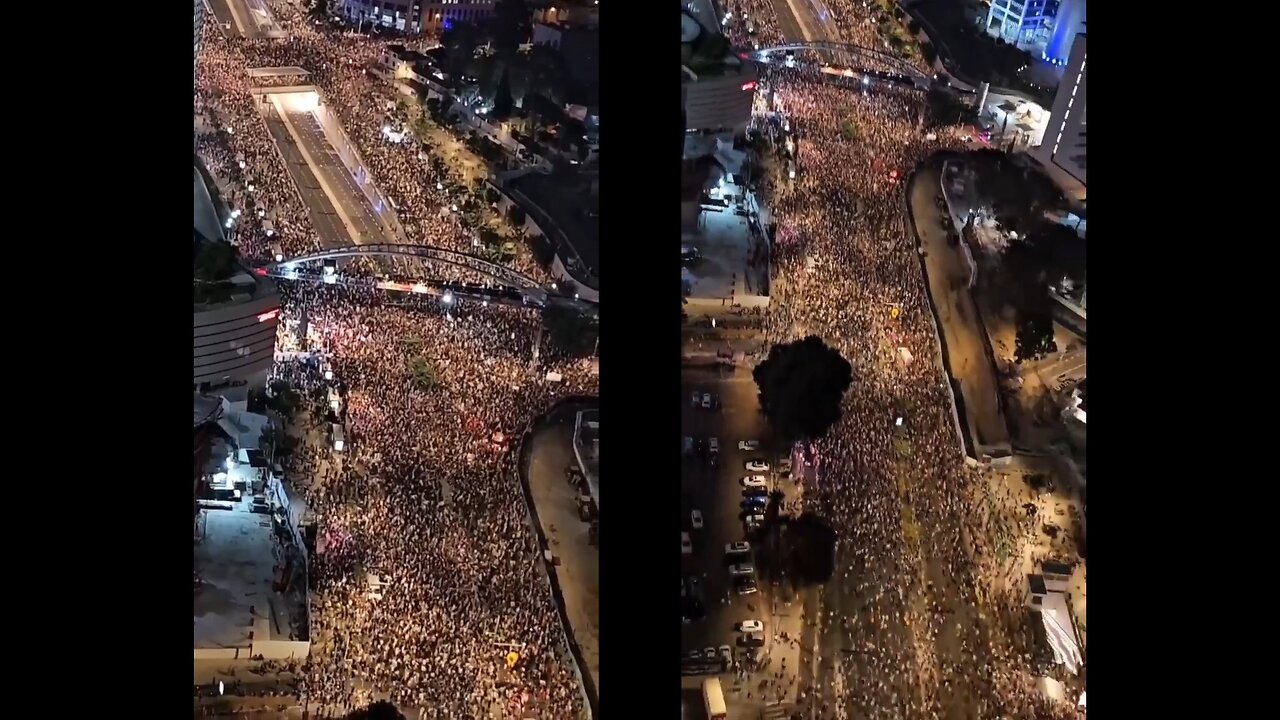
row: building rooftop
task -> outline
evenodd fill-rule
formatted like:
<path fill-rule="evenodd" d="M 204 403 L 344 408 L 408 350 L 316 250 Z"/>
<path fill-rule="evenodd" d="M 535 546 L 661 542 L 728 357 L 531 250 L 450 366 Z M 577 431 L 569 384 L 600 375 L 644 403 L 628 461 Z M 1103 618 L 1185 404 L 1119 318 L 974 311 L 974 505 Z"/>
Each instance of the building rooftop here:
<path fill-rule="evenodd" d="M 752 213 L 742 198 L 743 188 L 728 181 L 722 188 L 716 179 L 714 186 L 702 201 L 698 231 L 681 235 L 681 245 L 696 248 L 701 257 L 686 264 L 682 273 L 690 298 L 717 299 L 745 295 L 769 295 L 767 263 L 760 260 L 767 257 L 766 239 L 752 224 Z"/>
<path fill-rule="evenodd" d="M 196 648 L 249 648 L 254 641 L 287 640 L 305 626 L 305 612 L 299 612 L 298 596 L 288 597 L 274 589 L 279 575 L 277 556 L 284 554 L 273 530 L 272 515 L 253 511 L 252 492 L 245 491 L 238 500 L 217 501 L 218 505 L 229 509 L 201 508 L 194 551 L 194 642 Z"/>

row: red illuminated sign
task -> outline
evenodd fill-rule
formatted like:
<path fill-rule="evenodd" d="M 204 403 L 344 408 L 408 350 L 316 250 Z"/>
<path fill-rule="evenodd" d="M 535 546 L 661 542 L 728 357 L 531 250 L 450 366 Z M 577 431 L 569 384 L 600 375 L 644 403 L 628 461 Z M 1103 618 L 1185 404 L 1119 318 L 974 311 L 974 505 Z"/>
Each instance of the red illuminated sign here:
<path fill-rule="evenodd" d="M 757 81 L 751 81 L 743 84 L 741 87 L 741 91 L 754 91 L 757 86 Z"/>
<path fill-rule="evenodd" d="M 257 318 L 258 322 L 266 322 L 275 319 L 279 314 L 279 309 L 275 309 L 258 315 Z"/>

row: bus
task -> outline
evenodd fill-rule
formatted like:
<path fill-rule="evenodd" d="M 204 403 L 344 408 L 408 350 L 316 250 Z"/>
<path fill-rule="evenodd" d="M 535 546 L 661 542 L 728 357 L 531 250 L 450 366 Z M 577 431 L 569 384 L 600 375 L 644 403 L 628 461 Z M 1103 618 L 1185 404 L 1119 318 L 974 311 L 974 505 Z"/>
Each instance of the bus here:
<path fill-rule="evenodd" d="M 727 710 L 719 679 L 714 677 L 703 680 L 703 690 L 704 702 L 707 714 L 708 720 L 727 720 Z"/>

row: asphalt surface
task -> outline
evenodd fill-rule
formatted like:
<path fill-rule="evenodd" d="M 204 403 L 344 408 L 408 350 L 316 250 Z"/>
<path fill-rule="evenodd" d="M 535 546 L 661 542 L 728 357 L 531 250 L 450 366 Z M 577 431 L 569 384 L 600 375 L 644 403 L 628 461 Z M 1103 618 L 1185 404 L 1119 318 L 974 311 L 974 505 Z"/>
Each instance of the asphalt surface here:
<path fill-rule="evenodd" d="M 926 254 L 925 261 L 931 298 L 941 323 L 940 331 L 944 334 L 948 364 L 951 374 L 960 384 L 966 423 L 978 448 L 1008 446 L 1010 437 L 1000 404 L 998 384 L 992 359 L 983 340 L 984 331 L 972 293 L 967 286 L 968 272 L 960 248 L 949 245 L 943 223 L 951 224 L 946 212 L 938 208 L 936 198 L 941 195 L 939 166 L 930 164 L 918 169 L 910 190 L 910 201 L 917 231 Z"/>
<path fill-rule="evenodd" d="M 266 125 L 282 154 L 289 172 L 297 185 L 317 233 L 321 245 L 325 248 L 336 248 L 356 244 L 323 189 L 313 170 L 281 120 L 273 112 L 266 120 Z"/>
<path fill-rule="evenodd" d="M 687 367 L 681 372 L 682 435 L 705 441 L 713 436 L 719 439 L 720 459 L 717 469 L 697 455 L 684 458 L 682 469 L 682 528 L 691 534 L 693 555 L 682 555 L 682 573 L 698 579 L 706 609 L 705 619 L 682 625 L 681 653 L 729 644 L 740 659 L 743 651 L 736 643 L 740 635 L 734 627 L 748 618 L 764 621 L 769 639 L 771 588 L 763 583 L 758 593 L 746 596 L 734 595 L 727 567 L 732 563 L 724 554 L 725 544 L 745 540 L 745 529 L 740 518 L 741 488 L 738 480 L 749 473 L 743 468 L 747 460 L 765 458 L 766 453 L 739 451 L 736 444 L 742 440 L 765 440 L 766 422 L 758 410 L 755 385 L 748 371 L 740 369 L 727 375 L 714 368 Z M 722 401 L 719 410 L 692 407 L 690 397 L 693 392 L 709 392 Z M 745 695 L 733 692 L 734 682 L 731 672 L 720 675 L 730 707 L 746 704 Z M 691 528 L 691 509 L 700 509 L 705 524 L 701 530 Z M 739 555 L 736 562 L 755 562 L 753 557 Z"/>
<path fill-rule="evenodd" d="M 551 423 L 538 428 L 530 439 L 530 450 L 527 480 L 536 508 L 538 520 L 552 552 L 560 559 L 556 574 L 573 636 L 588 667 L 582 669 L 593 676 L 595 686 L 599 688 L 599 548 L 589 543 L 589 523 L 581 521 L 577 512 L 577 489 L 566 480 L 565 469 L 568 465 L 576 466 L 572 445 L 576 411 L 583 408 L 574 406 Z"/>
<path fill-rule="evenodd" d="M 230 33 L 235 36 L 256 39 L 278 36 L 281 32 L 264 0 L 210 0 L 210 5 L 218 22 L 230 26 Z"/>
<path fill-rule="evenodd" d="M 313 164 L 313 170 L 324 183 L 354 229 L 357 244 L 391 241 L 386 238 L 378 218 L 378 214 L 352 174 L 343 163 L 337 151 L 329 141 L 314 114 L 307 112 L 288 112 L 288 119 L 299 136 L 302 145 Z"/>

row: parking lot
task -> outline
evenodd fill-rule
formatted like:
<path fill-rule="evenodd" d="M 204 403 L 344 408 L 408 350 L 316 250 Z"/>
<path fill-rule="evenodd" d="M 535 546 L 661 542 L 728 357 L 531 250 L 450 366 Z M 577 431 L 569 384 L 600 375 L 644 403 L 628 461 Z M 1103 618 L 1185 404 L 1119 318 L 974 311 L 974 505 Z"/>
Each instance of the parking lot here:
<path fill-rule="evenodd" d="M 748 620 L 768 621 L 770 587 L 761 584 L 757 593 L 739 596 L 734 590 L 729 565 L 755 563 L 751 553 L 726 556 L 726 545 L 747 539 L 741 516 L 743 497 L 742 477 L 749 475 L 765 475 L 772 489 L 772 475 L 767 472 L 748 472 L 744 465 L 751 460 L 768 460 L 769 452 L 740 450 L 739 441 L 754 440 L 765 442 L 766 422 L 758 410 L 755 385 L 748 371 L 686 367 L 682 372 L 682 435 L 693 439 L 692 452 L 684 454 L 682 476 L 682 529 L 690 535 L 691 553 L 681 555 L 685 592 L 689 592 L 692 578 L 706 614 L 701 619 L 683 623 L 682 640 L 686 674 L 728 671 L 719 658 L 723 646 L 730 647 L 735 662 L 745 661 L 745 649 L 739 643 L 738 624 Z M 715 649 L 707 662 L 694 662 L 691 657 L 694 652 L 705 653 L 707 648 Z M 693 528 L 692 511 L 700 511 L 703 527 Z M 711 394 L 713 407 L 703 407 L 702 395 Z M 710 438 L 718 440 L 718 453 L 710 452 Z M 696 407 L 692 401 L 693 392 L 700 394 Z M 766 626 L 762 637 L 768 642 L 770 631 Z M 689 445 L 682 437 L 682 451 Z"/>

